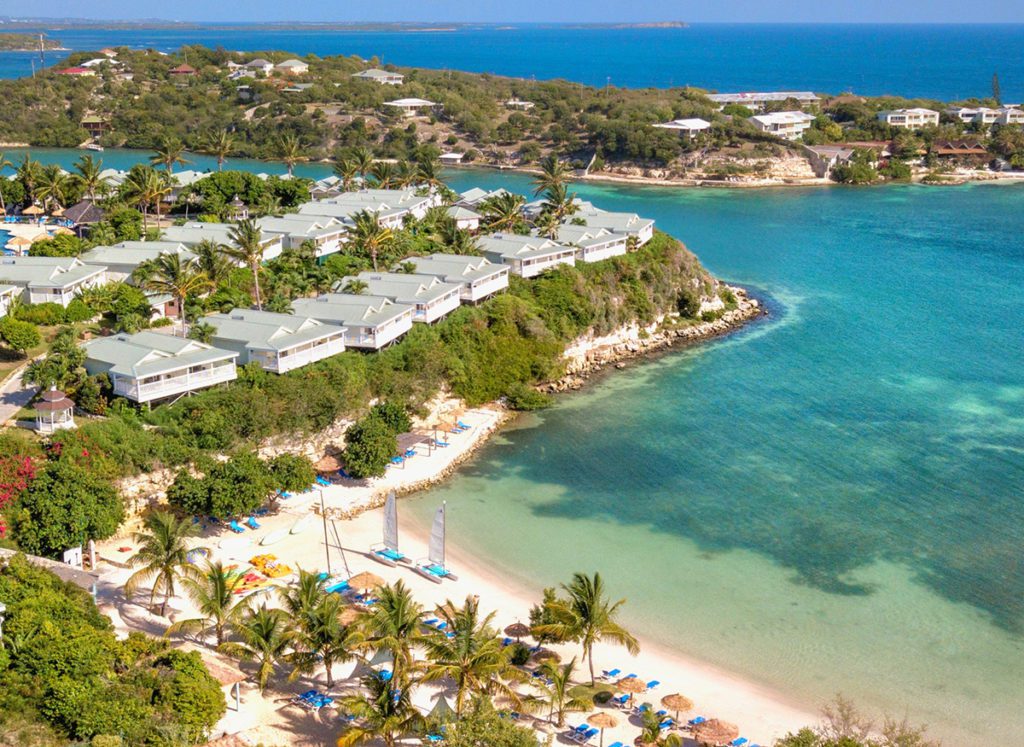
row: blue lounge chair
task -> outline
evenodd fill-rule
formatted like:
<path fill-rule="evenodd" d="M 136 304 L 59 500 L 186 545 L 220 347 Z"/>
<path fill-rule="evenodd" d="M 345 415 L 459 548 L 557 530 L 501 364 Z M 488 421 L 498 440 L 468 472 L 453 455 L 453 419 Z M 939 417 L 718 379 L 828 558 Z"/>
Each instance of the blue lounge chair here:
<path fill-rule="evenodd" d="M 260 528 L 260 524 L 259 524 L 252 515 L 245 522 L 247 526 L 251 529 L 256 530 Z"/>
<path fill-rule="evenodd" d="M 473 426 L 466 424 L 460 420 L 457 421 L 457 426 L 465 430 L 470 430 Z"/>
<path fill-rule="evenodd" d="M 391 464 L 403 464 L 405 460 L 405 457 L 395 455 L 390 460 Z"/>
<path fill-rule="evenodd" d="M 688 721 L 688 726 L 692 727 L 703 723 L 707 720 L 704 716 L 698 716 Z"/>
<path fill-rule="evenodd" d="M 434 446 L 442 448 L 446 448 L 450 445 L 448 443 L 444 441 L 434 440 Z"/>
<path fill-rule="evenodd" d="M 609 747 L 625 747 L 622 742 L 621 742 L 615 741 L 617 742 L 612 743 Z"/>
<path fill-rule="evenodd" d="M 331 485 L 330 481 L 325 478 L 321 476 L 317 476 L 315 479 L 316 483 L 322 486 L 326 487 Z"/>
<path fill-rule="evenodd" d="M 510 645 L 514 642 L 514 639 L 507 637 L 505 637 L 502 642 L 502 647 L 506 647 Z"/>
<path fill-rule="evenodd" d="M 349 590 L 350 587 L 347 581 L 342 581 L 325 587 L 325 592 L 330 593 L 341 593 Z"/>
<path fill-rule="evenodd" d="M 631 697 L 627 694 L 623 694 L 619 696 L 612 699 L 612 703 L 613 702 L 620 706 L 625 706 L 629 701 Z"/>
<path fill-rule="evenodd" d="M 381 669 L 378 674 L 379 678 L 383 681 L 386 682 L 391 680 L 393 675 L 391 671 L 387 669 Z"/>
<path fill-rule="evenodd" d="M 426 737 L 428 741 L 435 743 L 444 741 L 443 735 L 433 734 L 428 734 Z"/>
<path fill-rule="evenodd" d="M 747 744 L 749 740 L 744 737 L 739 737 L 730 743 L 731 747 L 742 747 Z"/>
<path fill-rule="evenodd" d="M 240 526 L 236 520 L 232 520 L 229 524 L 231 530 L 236 533 L 243 533 L 246 531 L 241 525 Z"/>
<path fill-rule="evenodd" d="M 612 679 L 618 677 L 621 673 L 621 669 L 616 668 L 609 670 L 604 670 L 602 673 L 602 677 L 606 679 Z"/>
<path fill-rule="evenodd" d="M 649 689 L 653 689 L 660 685 L 660 681 L 656 680 L 652 680 L 646 683 L 646 688 Z"/>

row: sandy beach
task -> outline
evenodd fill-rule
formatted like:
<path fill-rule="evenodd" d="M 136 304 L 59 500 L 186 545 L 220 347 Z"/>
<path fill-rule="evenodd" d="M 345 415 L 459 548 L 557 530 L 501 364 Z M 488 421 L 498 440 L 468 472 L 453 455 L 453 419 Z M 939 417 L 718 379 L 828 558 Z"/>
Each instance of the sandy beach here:
<path fill-rule="evenodd" d="M 539 599 L 542 590 L 511 585 L 501 568 L 487 568 L 455 547 L 448 546 L 448 564 L 459 579 L 436 584 L 414 573 L 407 565 L 391 569 L 372 559 L 368 548 L 381 540 L 382 510 L 365 507 L 380 504 L 383 490 L 401 491 L 437 478 L 467 456 L 498 426 L 503 414 L 495 409 L 468 410 L 462 419 L 474 427 L 466 433 L 450 436 L 453 446 L 412 458 L 406 468 L 392 468 L 385 477 L 362 484 L 340 484 L 294 496 L 286 501 L 277 515 L 259 518 L 260 528 L 237 535 L 225 527 L 209 527 L 195 544 L 209 548 L 214 559 L 246 568 L 254 555 L 271 553 L 294 570 L 300 568 L 350 576 L 368 570 L 390 583 L 402 579 L 427 610 L 449 599 L 458 603 L 472 595 L 479 595 L 483 609 L 495 612 L 494 624 L 499 628 L 528 619 L 529 608 Z M 597 670 L 616 668 L 662 683 L 649 693 L 636 696 L 640 701 L 658 704 L 666 694 L 681 692 L 696 703 L 690 716 L 718 717 L 738 724 L 744 736 L 763 744 L 816 720 L 813 714 L 754 683 L 642 640 L 640 655 L 631 658 L 623 649 L 600 645 L 594 650 Z M 287 683 L 282 668 L 271 689 L 262 698 L 251 683 L 244 684 L 241 711 L 229 710 L 217 731 L 237 734 L 251 744 L 321 745 L 330 743 L 342 727 L 332 710 L 309 715 L 289 702 L 291 696 L 310 687 L 323 687 L 323 675 Z M 123 634 L 136 629 L 159 635 L 169 622 L 145 610 L 146 594 L 125 601 L 120 589 L 130 572 L 121 567 L 134 550 L 133 543 L 122 540 L 106 542 L 99 550 L 101 557 L 114 563 L 99 565 L 103 578 L 99 603 Z M 426 529 L 403 520 L 399 501 L 401 549 L 412 560 L 426 556 Z M 639 719 L 618 711 L 620 726 L 605 732 L 606 745 L 616 741 L 631 742 L 639 733 Z M 348 664 L 338 667 L 334 696 L 352 693 L 358 684 L 358 667 Z M 443 687 L 432 685 L 419 688 L 415 703 L 428 711 Z M 171 602 L 171 619 L 193 616 L 188 601 L 180 597 Z M 580 653 L 572 644 L 552 647 L 566 660 Z M 522 722 L 544 731 L 550 728 L 544 720 L 524 715 Z M 587 718 L 588 712 L 568 715 L 573 725 Z M 321 498 L 329 516 L 327 523 L 319 512 Z M 254 600 L 275 599 L 273 594 L 260 592 Z M 612 589 L 612 595 L 628 594 L 628 589 Z M 287 584 L 295 576 L 274 582 Z"/>

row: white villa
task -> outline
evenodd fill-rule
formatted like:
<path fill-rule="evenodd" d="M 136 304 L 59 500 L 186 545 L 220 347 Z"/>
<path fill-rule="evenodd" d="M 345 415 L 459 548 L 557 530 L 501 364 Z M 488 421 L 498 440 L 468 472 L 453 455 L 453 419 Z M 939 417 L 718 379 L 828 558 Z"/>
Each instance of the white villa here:
<path fill-rule="evenodd" d="M 216 328 L 210 340 L 216 347 L 236 352 L 242 365 L 256 360 L 265 370 L 280 374 L 340 353 L 344 351 L 345 328 L 307 317 L 253 310 L 237 309 L 226 314 L 220 313 L 207 316 L 201 320 Z"/>
<path fill-rule="evenodd" d="M 273 69 L 275 64 L 265 59 L 261 58 L 257 58 L 241 66 L 245 69 L 251 72 L 269 74 Z"/>
<path fill-rule="evenodd" d="M 293 300 L 292 305 L 295 314 L 313 318 L 345 328 L 345 348 L 378 350 L 393 342 L 411 329 L 415 310 L 411 305 L 393 303 L 390 299 L 377 296 L 340 293 L 331 293 L 312 298 L 301 298 Z"/>
<path fill-rule="evenodd" d="M 892 127 L 911 129 L 918 129 L 931 125 L 938 125 L 940 116 L 938 112 L 922 108 L 909 108 L 878 112 L 877 118 Z"/>
<path fill-rule="evenodd" d="M 339 219 L 326 216 L 288 214 L 281 217 L 267 216 L 257 220 L 257 224 L 266 235 L 281 235 L 284 248 L 297 249 L 307 240 L 314 242 L 316 249 L 316 256 L 320 257 L 340 251 L 347 230 L 345 224 Z"/>
<path fill-rule="evenodd" d="M 570 218 L 569 223 L 582 223 L 591 228 L 604 228 L 613 233 L 623 234 L 629 237 L 635 237 L 638 246 L 642 246 L 653 238 L 655 220 L 644 218 L 635 213 L 613 212 L 601 210 L 587 203 L 582 203 L 579 211 Z"/>
<path fill-rule="evenodd" d="M 776 91 L 774 92 L 755 92 L 712 94 L 706 96 L 721 108 L 729 104 L 739 104 L 756 111 L 764 108 L 766 104 L 794 100 L 802 107 L 817 105 L 821 99 L 811 91 Z"/>
<path fill-rule="evenodd" d="M 997 109 L 982 107 L 973 108 L 961 107 L 952 107 L 946 110 L 947 114 L 965 123 L 996 124 L 1005 125 L 1024 124 L 1024 111 L 1016 107 L 1005 106 Z"/>
<path fill-rule="evenodd" d="M 278 72 L 291 75 L 300 75 L 308 73 L 309 69 L 308 63 L 297 59 L 292 58 L 275 65 L 273 69 Z"/>
<path fill-rule="evenodd" d="M 181 226 L 170 226 L 163 231 L 162 238 L 166 241 L 180 242 L 188 247 L 193 247 L 205 240 L 211 240 L 220 244 L 233 245 L 230 235 L 233 225 L 224 223 L 210 223 L 195 221 L 190 221 Z M 263 257 L 264 261 L 273 259 L 280 255 L 284 246 L 282 234 L 273 234 L 264 232 L 263 237 L 264 252 Z"/>
<path fill-rule="evenodd" d="M 0 317 L 5 316 L 13 300 L 22 292 L 20 288 L 12 285 L 0 284 Z"/>
<path fill-rule="evenodd" d="M 775 112 L 751 117 L 750 120 L 758 130 L 789 140 L 795 140 L 799 139 L 815 119 L 813 116 L 800 111 L 789 111 L 787 112 Z"/>
<path fill-rule="evenodd" d="M 445 282 L 434 276 L 385 272 L 362 272 L 356 278 L 366 284 L 368 294 L 388 298 L 394 302 L 413 306 L 415 310 L 413 320 L 422 323 L 432 323 L 443 318 L 456 309 L 460 304 L 461 289 L 459 284 Z M 338 284 L 343 288 L 347 281 L 343 278 Z"/>
<path fill-rule="evenodd" d="M 150 331 L 144 331 L 134 334 L 120 334 L 109 337 L 100 337 L 81 344 L 86 353 L 85 368 L 90 375 L 104 373 L 109 376 L 115 394 L 140 403 L 180 396 L 237 378 L 236 363 L 237 353 L 216 348 L 193 340 Z"/>
<path fill-rule="evenodd" d="M 384 106 L 395 108 L 401 110 L 402 114 L 407 117 L 415 116 L 416 114 L 425 109 L 434 109 L 439 104 L 420 98 L 402 98 L 391 101 L 385 102 Z"/>
<path fill-rule="evenodd" d="M 299 206 L 298 212 L 301 217 L 320 216 L 334 218 L 343 223 L 351 223 L 350 217 L 363 210 L 371 213 L 377 213 L 379 222 L 386 227 L 394 228 L 402 225 L 403 218 L 408 215 L 421 219 L 426 216 L 428 210 L 441 203 L 440 195 L 435 193 L 424 195 L 417 194 L 417 188 L 404 189 L 366 189 L 354 192 L 345 192 L 331 198 L 305 203 Z"/>
<path fill-rule="evenodd" d="M 194 259 L 195 255 L 180 242 L 168 241 L 125 241 L 109 246 L 98 246 L 80 255 L 80 259 L 90 265 L 98 265 L 107 267 L 106 282 L 125 281 L 143 263 L 154 260 L 161 255 L 178 254 L 183 261 Z"/>
<path fill-rule="evenodd" d="M 453 205 L 445 209 L 448 216 L 455 220 L 456 226 L 460 229 L 474 231 L 479 229 L 480 220 L 482 216 L 474 210 L 461 206 Z"/>
<path fill-rule="evenodd" d="M 101 284 L 105 281 L 107 267 L 87 264 L 76 258 L 17 256 L 0 256 L 0 285 L 15 286 L 20 289 L 26 302 L 34 304 L 52 302 L 66 307 L 79 290 Z"/>
<path fill-rule="evenodd" d="M 559 227 L 556 239 L 559 243 L 577 248 L 576 260 L 583 262 L 594 262 L 626 254 L 628 237 L 626 234 L 613 232 L 607 228 L 596 226 L 582 226 L 569 223 Z"/>
<path fill-rule="evenodd" d="M 432 276 L 446 283 L 459 285 L 461 302 L 476 303 L 508 287 L 509 283 L 509 267 L 503 264 L 495 264 L 482 257 L 435 253 L 427 257 L 414 257 L 407 260 L 416 266 L 416 276 Z"/>
<path fill-rule="evenodd" d="M 509 109 L 524 111 L 528 111 L 534 108 L 535 104 L 529 101 L 517 99 L 510 99 L 504 102 L 504 106 Z"/>
<path fill-rule="evenodd" d="M 697 118 L 690 118 L 688 119 L 679 119 L 664 123 L 652 125 L 655 127 L 663 129 L 673 130 L 687 136 L 691 139 L 701 132 L 705 131 L 711 127 L 711 123 L 703 119 Z"/>
<path fill-rule="evenodd" d="M 530 236 L 498 233 L 479 238 L 482 255 L 493 262 L 507 265 L 511 272 L 524 278 L 533 277 L 560 265 L 575 265 L 576 250 L 546 239 Z"/>
<path fill-rule="evenodd" d="M 394 72 L 375 68 L 362 71 L 352 75 L 352 77 L 384 85 L 388 85 L 401 86 L 404 80 L 404 75 Z"/>
<path fill-rule="evenodd" d="M 502 195 L 509 192 L 503 188 L 488 191 L 478 187 L 474 187 L 460 194 L 456 204 L 469 207 L 475 207 L 488 200 Z"/>

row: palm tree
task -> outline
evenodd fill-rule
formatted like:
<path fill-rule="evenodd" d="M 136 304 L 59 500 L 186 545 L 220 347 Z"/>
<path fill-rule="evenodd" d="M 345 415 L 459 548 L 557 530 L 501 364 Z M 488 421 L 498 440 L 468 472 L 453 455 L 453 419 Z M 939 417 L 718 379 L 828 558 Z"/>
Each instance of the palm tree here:
<path fill-rule="evenodd" d="M 434 631 L 423 643 L 429 660 L 423 676 L 424 681 L 453 680 L 457 688 L 455 709 L 460 715 L 468 694 L 502 695 L 516 705 L 520 703 L 519 695 L 503 680 L 523 680 L 525 675 L 510 662 L 511 647 L 503 647 L 492 624 L 494 613 L 481 617 L 478 599 L 468 596 L 463 606 L 456 608 L 450 600 L 438 608 L 438 615 L 446 624 L 446 631 Z"/>
<path fill-rule="evenodd" d="M 262 694 L 265 690 L 278 661 L 283 660 L 291 642 L 292 636 L 288 628 L 287 614 L 282 610 L 269 608 L 265 602 L 258 608 L 250 607 L 241 623 L 235 627 L 235 634 L 239 640 L 224 642 L 221 647 L 223 651 L 244 661 L 254 661 L 258 663 L 257 682 Z"/>
<path fill-rule="evenodd" d="M 542 173 L 536 177 L 533 181 L 535 188 L 534 194 L 538 195 L 556 186 L 564 185 L 568 180 L 568 170 L 555 154 L 551 154 L 541 161 L 540 165 Z"/>
<path fill-rule="evenodd" d="M 341 615 L 345 605 L 339 595 L 322 595 L 318 603 L 291 618 L 294 626 L 292 645 L 293 653 L 288 657 L 294 668 L 289 679 L 295 679 L 301 674 L 311 673 L 322 662 L 326 671 L 326 684 L 329 689 L 334 686 L 333 671 L 334 664 L 356 659 L 356 647 L 361 641 L 361 635 L 355 626 L 342 624 Z"/>
<path fill-rule="evenodd" d="M 385 650 L 391 653 L 393 661 L 393 679 L 404 683 L 414 666 L 413 649 L 425 639 L 420 630 L 420 616 L 423 608 L 414 600 L 410 591 L 400 579 L 392 585 L 382 587 L 379 591 L 378 602 L 363 618 L 360 624 L 365 638 L 360 648 L 374 651 Z"/>
<path fill-rule="evenodd" d="M 418 173 L 418 169 L 416 165 L 408 161 L 401 161 L 395 170 L 393 181 L 394 186 L 400 188 L 405 188 L 414 185 L 417 181 Z"/>
<path fill-rule="evenodd" d="M 557 599 L 548 606 L 556 622 L 536 626 L 536 632 L 541 635 L 551 635 L 560 640 L 572 640 L 581 642 L 583 658 L 589 665 L 592 687 L 595 681 L 592 650 L 595 643 L 607 639 L 624 646 L 633 655 L 639 652 L 639 645 L 636 639 L 615 621 L 615 616 L 626 600 L 610 603 L 606 597 L 603 581 L 598 572 L 592 577 L 577 572 L 570 583 L 561 587 L 569 594 L 568 599 Z"/>
<path fill-rule="evenodd" d="M 342 189 L 347 192 L 351 190 L 355 180 L 359 173 L 359 165 L 354 159 L 344 156 L 337 160 L 333 167 L 333 172 L 342 182 Z"/>
<path fill-rule="evenodd" d="M 421 184 L 428 186 L 433 189 L 445 186 L 440 174 L 439 162 L 435 159 L 422 154 L 417 161 L 417 181 Z"/>
<path fill-rule="evenodd" d="M 289 177 L 293 175 L 294 167 L 296 163 L 308 161 L 308 159 L 303 153 L 303 148 L 300 139 L 293 134 L 285 134 L 280 137 L 277 142 L 277 156 L 286 164 Z"/>
<path fill-rule="evenodd" d="M 217 285 L 226 280 L 232 269 L 231 261 L 224 255 L 225 246 L 207 237 L 190 249 L 196 256 L 199 268 L 206 274 L 212 284 Z"/>
<path fill-rule="evenodd" d="M 373 154 L 369 149 L 362 147 L 356 147 L 349 151 L 349 158 L 355 163 L 361 178 L 365 181 L 366 177 L 373 168 L 375 161 Z"/>
<path fill-rule="evenodd" d="M 380 189 L 388 189 L 392 187 L 397 177 L 394 167 L 391 163 L 384 161 L 373 162 L 371 174 L 376 183 L 376 187 Z"/>
<path fill-rule="evenodd" d="M 179 253 L 163 253 L 139 266 L 133 274 L 142 288 L 172 295 L 176 300 L 182 327 L 182 337 L 185 337 L 185 302 L 188 297 L 211 289 L 213 285 L 208 277 L 199 267 L 198 260 L 194 258 L 183 258 Z"/>
<path fill-rule="evenodd" d="M 0 152 L 0 172 L 7 168 L 13 167 L 14 165 L 11 161 L 7 159 L 5 153 Z M 0 189 L 0 213 L 6 214 L 6 205 L 5 203 L 2 189 Z"/>
<path fill-rule="evenodd" d="M 71 177 L 58 164 L 50 164 L 43 167 L 39 172 L 35 195 L 45 205 L 54 204 L 62 208 L 73 185 Z"/>
<path fill-rule="evenodd" d="M 371 213 L 365 210 L 361 210 L 352 216 L 353 224 L 348 230 L 349 246 L 357 254 L 371 259 L 374 271 L 378 271 L 378 255 L 392 246 L 395 238 L 392 230 L 381 225 L 377 213 Z"/>
<path fill-rule="evenodd" d="M 181 632 L 205 633 L 211 629 L 214 633 L 217 646 L 222 645 L 228 628 L 239 623 L 246 608 L 234 593 L 242 580 L 242 575 L 228 571 L 221 562 L 217 561 L 212 563 L 208 562 L 199 575 L 186 577 L 181 581 L 184 589 L 195 605 L 201 617 L 177 621 L 167 628 L 166 636 Z"/>
<path fill-rule="evenodd" d="M 351 295 L 365 295 L 368 289 L 368 284 L 364 281 L 354 278 L 346 281 L 342 288 L 342 292 Z"/>
<path fill-rule="evenodd" d="M 222 129 L 211 135 L 206 142 L 205 148 L 209 154 L 215 156 L 217 160 L 218 171 L 222 171 L 224 163 L 234 147 L 234 139 L 228 130 Z"/>
<path fill-rule="evenodd" d="M 474 235 L 467 230 L 459 228 L 456 220 L 452 217 L 447 215 L 435 225 L 434 239 L 443 246 L 445 252 L 463 255 L 480 255 L 479 243 Z"/>
<path fill-rule="evenodd" d="M 262 310 L 262 301 L 259 280 L 259 271 L 262 263 L 265 246 L 263 242 L 262 230 L 254 220 L 248 219 L 240 222 L 230 230 L 229 234 L 232 244 L 225 248 L 225 255 L 242 263 L 249 268 L 253 276 L 255 301 L 258 310 Z"/>
<path fill-rule="evenodd" d="M 35 190 L 41 168 L 41 164 L 31 158 L 30 153 L 26 153 L 23 157 L 21 162 L 18 166 L 16 174 L 17 178 L 22 184 L 29 204 L 34 202 L 36 198 L 36 194 Z"/>
<path fill-rule="evenodd" d="M 549 187 L 544 193 L 545 197 L 543 209 L 545 212 L 553 214 L 558 221 L 574 213 L 578 210 L 575 193 L 569 192 L 567 185 L 563 183 Z"/>
<path fill-rule="evenodd" d="M 148 215 L 150 207 L 155 207 L 159 222 L 159 206 L 161 201 L 172 189 L 170 183 L 155 170 L 150 167 L 137 167 L 132 168 L 123 184 L 124 194 L 126 200 L 140 207 L 143 213 L 144 235 L 148 232 Z"/>
<path fill-rule="evenodd" d="M 188 334 L 189 339 L 195 340 L 204 344 L 210 344 L 217 329 L 209 322 L 199 321 L 192 324 Z"/>
<path fill-rule="evenodd" d="M 590 709 L 592 705 L 591 701 L 573 696 L 571 691 L 574 686 L 572 680 L 577 661 L 575 657 L 567 663 L 560 665 L 552 661 L 545 662 L 540 669 L 543 677 L 533 681 L 533 685 L 542 691 L 542 698 L 549 707 L 548 719 L 560 727 L 564 726 L 565 713 L 583 711 Z"/>
<path fill-rule="evenodd" d="M 129 566 L 140 568 L 129 577 L 124 586 L 125 596 L 130 597 L 146 581 L 153 579 L 150 597 L 150 608 L 154 605 L 157 595 L 162 593 L 164 597 L 160 607 L 160 616 L 165 615 L 168 602 L 175 594 L 175 586 L 178 581 L 198 573 L 197 569 L 187 561 L 188 539 L 198 534 L 198 528 L 189 519 L 181 519 L 168 512 L 158 511 L 149 515 L 145 521 L 145 531 L 135 533 L 132 538 L 140 544 L 139 550 L 128 560 Z"/>
<path fill-rule="evenodd" d="M 526 200 L 521 196 L 507 191 L 486 200 L 481 204 L 481 212 L 484 217 L 487 229 L 491 231 L 500 231 L 504 230 L 513 231 L 523 223 L 522 210 Z"/>
<path fill-rule="evenodd" d="M 319 574 L 300 569 L 297 583 L 279 589 L 279 596 L 284 610 L 293 620 L 302 617 L 318 606 L 327 595 L 325 589 L 325 580 L 321 578 Z"/>
<path fill-rule="evenodd" d="M 100 175 L 102 171 L 102 160 L 96 161 L 90 153 L 79 158 L 75 165 L 76 173 L 73 177 L 86 195 L 91 201 L 95 201 L 97 195 L 105 190 L 106 185 Z"/>
<path fill-rule="evenodd" d="M 399 683 L 393 678 L 386 681 L 375 675 L 369 675 L 361 680 L 366 694 L 346 698 L 341 702 L 346 711 L 361 721 L 361 726 L 350 726 L 337 740 L 336 747 L 349 747 L 380 738 L 386 747 L 395 747 L 397 740 L 416 731 L 422 723 L 422 717 L 411 703 L 410 696 L 411 688 Z"/>
<path fill-rule="evenodd" d="M 150 159 L 150 164 L 154 166 L 162 165 L 168 175 L 172 174 L 175 165 L 184 165 L 191 162 L 184 158 L 185 148 L 184 144 L 176 138 L 170 137 L 164 137 L 154 155 Z"/>

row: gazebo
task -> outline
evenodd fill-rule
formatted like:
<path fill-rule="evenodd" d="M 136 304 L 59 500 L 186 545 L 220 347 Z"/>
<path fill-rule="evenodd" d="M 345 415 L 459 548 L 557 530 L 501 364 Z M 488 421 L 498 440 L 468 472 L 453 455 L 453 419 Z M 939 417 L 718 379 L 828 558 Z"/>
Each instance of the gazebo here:
<path fill-rule="evenodd" d="M 59 430 L 76 427 L 73 414 L 74 404 L 66 395 L 52 386 L 51 389 L 43 393 L 39 401 L 35 403 L 34 408 L 36 415 L 36 430 L 41 433 L 51 434 Z"/>
<path fill-rule="evenodd" d="M 247 205 L 236 194 L 233 199 L 229 204 L 230 210 L 228 217 L 230 221 L 239 221 L 249 219 L 249 210 Z"/>

